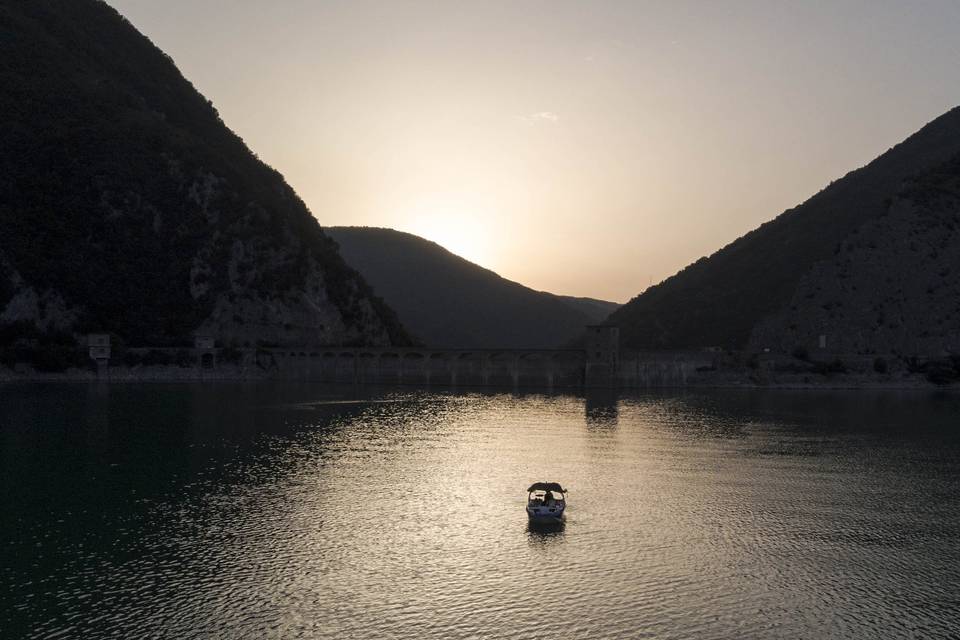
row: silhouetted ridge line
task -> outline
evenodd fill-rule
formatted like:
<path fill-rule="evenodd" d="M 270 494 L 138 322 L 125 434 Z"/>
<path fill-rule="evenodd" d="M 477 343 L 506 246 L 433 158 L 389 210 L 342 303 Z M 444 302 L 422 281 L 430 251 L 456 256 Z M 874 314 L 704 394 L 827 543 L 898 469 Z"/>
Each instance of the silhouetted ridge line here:
<path fill-rule="evenodd" d="M 433 242 L 414 235 L 389 229 L 362 227 L 333 227 L 325 229 L 336 240 L 345 259 L 363 275 L 398 314 L 403 324 L 425 344 L 437 347 L 501 348 L 551 348 L 563 346 L 580 334 L 584 326 L 598 321 L 608 314 L 617 304 L 586 298 L 570 298 L 533 290 L 459 257 Z"/>
<path fill-rule="evenodd" d="M 183 78 L 171 60 L 105 3 L 93 0 L 44 0 L 0 4 L 0 213 L 0 343 L 71 341 L 86 331 L 109 332 L 127 344 L 188 345 L 195 333 L 211 334 L 223 344 L 406 344 L 409 340 L 394 314 L 340 257 L 334 244 L 279 173 L 258 160 L 240 139 L 223 124 L 213 106 Z"/>
<path fill-rule="evenodd" d="M 923 184 L 926 192 L 945 189 L 942 178 L 935 187 L 926 177 L 940 173 L 956 178 L 954 159 L 960 154 L 960 109 L 954 108 L 862 168 L 853 171 L 801 204 L 639 295 L 610 316 L 609 321 L 620 326 L 623 342 L 630 347 L 646 349 L 674 349 L 718 346 L 737 349 L 747 347 L 788 349 L 792 341 L 808 342 L 814 336 L 873 330 L 874 326 L 858 326 L 831 316 L 818 319 L 826 323 L 817 330 L 798 328 L 813 316 L 808 308 L 816 297 L 796 299 L 800 286 L 822 291 L 823 263 L 832 260 L 851 235 L 885 217 L 903 200 L 916 200 L 909 190 Z M 873 262 L 896 270 L 925 269 L 931 266 L 892 253 L 873 256 Z M 876 291 L 863 304 L 882 306 L 886 282 L 873 282 L 872 278 L 887 278 L 880 270 L 870 276 L 862 275 L 861 286 Z M 845 344 L 863 351 L 903 345 L 903 340 L 870 336 Z M 944 326 L 931 327 L 919 321 L 909 328 L 944 335 Z M 914 210 L 907 227 L 924 224 L 921 212 Z M 919 291 L 907 294 L 912 306 L 923 305 Z M 951 252 L 957 247 L 957 237 L 951 234 L 945 240 Z M 877 247 L 893 237 L 878 238 L 873 241 Z M 844 277 L 852 277 L 857 268 L 853 264 Z"/>

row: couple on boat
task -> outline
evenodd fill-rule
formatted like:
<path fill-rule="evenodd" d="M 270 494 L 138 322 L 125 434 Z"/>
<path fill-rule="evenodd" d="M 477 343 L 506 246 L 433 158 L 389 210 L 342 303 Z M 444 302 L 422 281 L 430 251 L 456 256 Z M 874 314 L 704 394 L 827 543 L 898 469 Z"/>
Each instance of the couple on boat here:
<path fill-rule="evenodd" d="M 555 498 L 551 490 L 547 490 L 545 494 L 542 498 L 542 500 L 545 505 L 551 505 L 555 504 Z"/>

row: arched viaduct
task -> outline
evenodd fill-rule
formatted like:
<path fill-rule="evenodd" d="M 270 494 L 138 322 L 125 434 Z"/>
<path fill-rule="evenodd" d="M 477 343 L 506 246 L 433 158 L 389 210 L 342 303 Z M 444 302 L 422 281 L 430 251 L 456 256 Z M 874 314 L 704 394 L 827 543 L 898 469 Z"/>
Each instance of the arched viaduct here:
<path fill-rule="evenodd" d="M 280 376 L 331 382 L 379 384 L 412 384 L 466 386 L 498 386 L 575 387 L 584 385 L 586 359 L 583 350 L 549 350 L 380 348 L 327 348 L 318 349 L 259 349 L 256 355 L 258 367 L 276 372 Z"/>
<path fill-rule="evenodd" d="M 255 365 L 265 373 L 291 379 L 362 384 L 523 387 L 554 388 L 683 386 L 698 367 L 711 366 L 714 356 L 703 353 L 623 353 L 614 367 L 590 357 L 590 352 L 577 349 L 461 349 L 324 347 L 317 349 L 276 348 L 255 350 Z"/>

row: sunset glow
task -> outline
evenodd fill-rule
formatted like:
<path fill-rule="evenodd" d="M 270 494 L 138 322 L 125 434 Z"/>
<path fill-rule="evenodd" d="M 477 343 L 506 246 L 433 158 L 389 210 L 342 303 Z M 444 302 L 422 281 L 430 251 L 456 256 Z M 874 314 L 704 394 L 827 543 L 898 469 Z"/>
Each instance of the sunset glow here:
<path fill-rule="evenodd" d="M 0 466 L 9 489 L 0 493 L 0 638 L 257 638 L 393 640 L 451 639 L 959 638 L 960 438 L 960 0 L 275 0 L 0 0 Z"/>
<path fill-rule="evenodd" d="M 544 0 L 524 2 L 281 2 L 193 0 L 110 0 L 134 25 L 166 51 L 259 156 L 282 173 L 322 224 L 388 227 L 418 233 L 509 278 L 538 289 L 623 301 L 817 192 L 837 176 L 865 163 L 929 120 L 960 102 L 956 34 L 960 5 L 943 0 L 925 3 L 922 13 L 908 3 L 771 3 L 755 0 L 720 3 Z"/>
<path fill-rule="evenodd" d="M 397 215 L 399 219 L 407 218 L 407 224 L 398 226 L 398 230 L 410 232 L 437 243 L 453 253 L 482 266 L 490 267 L 496 260 L 494 232 L 489 223 L 493 216 L 490 210 L 486 208 L 475 198 L 468 195 L 442 194 L 437 197 L 423 200 L 412 205 Z"/>

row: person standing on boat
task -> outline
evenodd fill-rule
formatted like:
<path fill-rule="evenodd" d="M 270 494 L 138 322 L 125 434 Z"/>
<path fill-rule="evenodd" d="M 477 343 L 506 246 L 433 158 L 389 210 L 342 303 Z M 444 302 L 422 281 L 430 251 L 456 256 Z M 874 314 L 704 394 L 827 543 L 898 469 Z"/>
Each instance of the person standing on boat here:
<path fill-rule="evenodd" d="M 552 493 L 552 491 L 548 490 L 545 492 L 544 499 L 544 503 L 545 505 L 553 502 L 554 501 L 554 497 Z"/>

